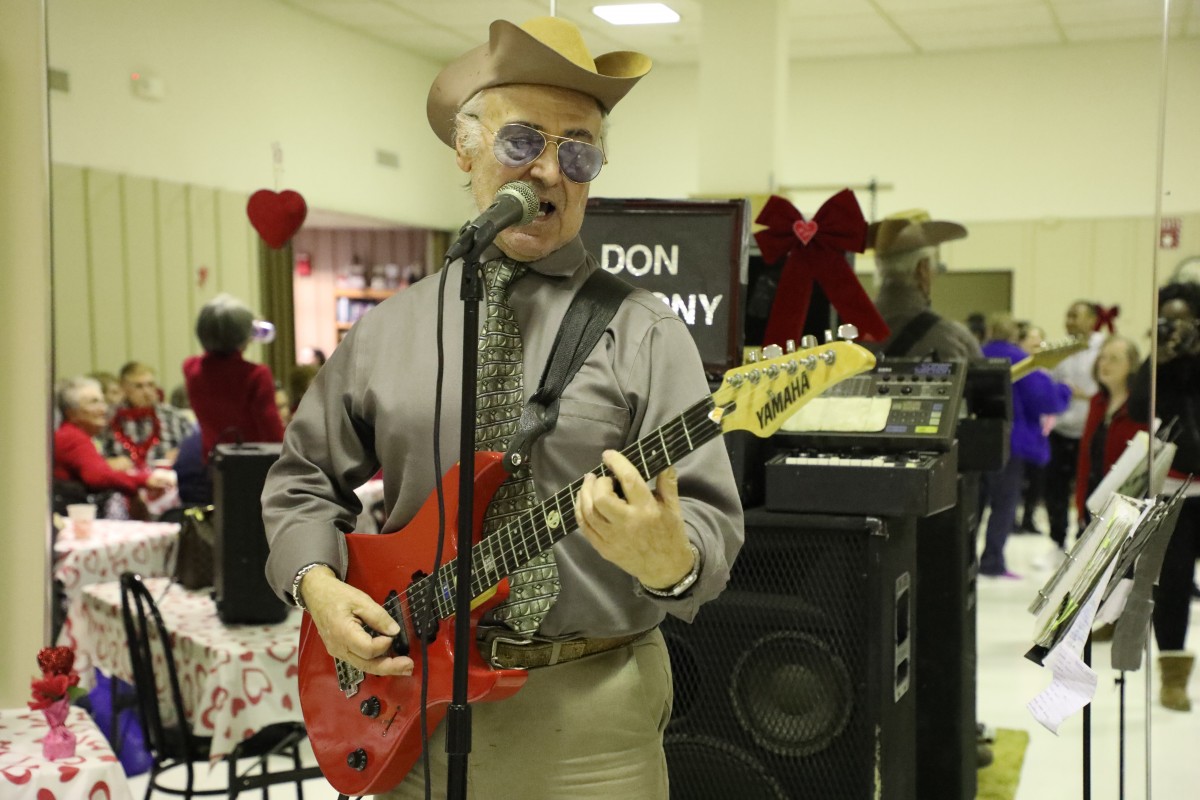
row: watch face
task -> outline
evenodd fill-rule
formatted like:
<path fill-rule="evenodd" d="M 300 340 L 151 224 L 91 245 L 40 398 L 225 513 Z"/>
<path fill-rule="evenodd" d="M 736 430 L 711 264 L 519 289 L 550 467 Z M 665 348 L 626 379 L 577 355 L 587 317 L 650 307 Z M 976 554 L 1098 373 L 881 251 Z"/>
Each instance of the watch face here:
<path fill-rule="evenodd" d="M 1179 283 L 1187 282 L 1200 283 L 1200 256 L 1194 256 L 1186 259 L 1178 265 L 1172 277 L 1172 282 Z"/>

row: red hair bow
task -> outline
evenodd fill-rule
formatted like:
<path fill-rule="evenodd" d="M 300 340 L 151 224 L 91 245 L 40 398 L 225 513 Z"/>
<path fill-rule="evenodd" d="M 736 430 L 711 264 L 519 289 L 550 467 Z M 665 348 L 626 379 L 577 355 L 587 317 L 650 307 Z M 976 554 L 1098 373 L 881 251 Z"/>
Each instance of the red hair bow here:
<path fill-rule="evenodd" d="M 1115 334 L 1115 320 L 1119 315 L 1120 309 L 1119 305 L 1115 305 L 1106 310 L 1102 305 L 1098 304 L 1095 306 L 1096 318 L 1096 322 L 1093 329 L 1095 331 L 1099 331 L 1106 326 L 1110 334 Z"/>
<path fill-rule="evenodd" d="M 862 253 L 865 248 L 868 225 L 853 193 L 847 188 L 827 200 L 809 222 L 787 199 L 772 195 L 755 221 L 768 227 L 754 235 L 766 263 L 775 263 L 786 254 L 788 259 L 783 269 L 766 328 L 763 344 L 783 344 L 787 339 L 800 339 L 811 298 L 813 281 L 818 283 L 843 320 L 858 327 L 861 336 L 867 340 L 882 341 L 888 338 L 890 330 L 863 289 L 845 257 L 846 252 Z"/>

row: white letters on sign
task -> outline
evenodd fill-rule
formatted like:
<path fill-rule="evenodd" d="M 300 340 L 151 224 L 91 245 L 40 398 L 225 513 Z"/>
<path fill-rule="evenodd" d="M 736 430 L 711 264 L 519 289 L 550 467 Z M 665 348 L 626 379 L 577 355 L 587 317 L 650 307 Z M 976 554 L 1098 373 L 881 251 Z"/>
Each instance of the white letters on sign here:
<path fill-rule="evenodd" d="M 632 245 L 626 248 L 618 244 L 602 244 L 601 249 L 601 267 L 612 274 L 626 272 L 635 277 L 642 277 L 652 273 L 657 276 L 665 273 L 674 276 L 679 274 L 679 245 L 670 245 L 669 250 L 662 245 L 649 246 L 641 244 Z M 654 293 L 690 326 L 697 325 L 697 299 L 706 326 L 712 326 L 717 308 L 723 299 L 723 295 L 710 296 L 706 294 L 667 294 L 660 292 Z"/>

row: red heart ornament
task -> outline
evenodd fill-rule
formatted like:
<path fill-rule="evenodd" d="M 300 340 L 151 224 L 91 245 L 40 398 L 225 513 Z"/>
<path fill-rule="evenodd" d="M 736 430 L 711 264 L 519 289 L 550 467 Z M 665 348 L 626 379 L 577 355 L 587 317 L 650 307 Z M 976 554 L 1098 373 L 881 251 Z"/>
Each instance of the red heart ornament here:
<path fill-rule="evenodd" d="M 247 214 L 252 225 L 269 247 L 276 249 L 282 248 L 302 226 L 307 214 L 307 207 L 303 198 L 299 193 L 289 190 L 279 193 L 264 189 L 252 194 L 247 204 Z"/>
<path fill-rule="evenodd" d="M 801 219 L 793 223 L 793 232 L 798 239 L 806 246 L 817 233 L 819 227 L 817 221 L 806 221 Z"/>

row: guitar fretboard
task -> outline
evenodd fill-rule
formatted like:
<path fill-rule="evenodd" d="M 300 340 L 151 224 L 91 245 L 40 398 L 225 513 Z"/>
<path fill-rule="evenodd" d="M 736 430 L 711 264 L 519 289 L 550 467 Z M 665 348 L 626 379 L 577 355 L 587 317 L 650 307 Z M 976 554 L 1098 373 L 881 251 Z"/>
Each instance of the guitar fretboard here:
<path fill-rule="evenodd" d="M 532 558 L 545 551 L 575 528 L 574 498 L 582 487 L 585 475 L 478 543 L 471 549 L 472 565 L 471 597 L 478 597 Z M 637 469 L 644 480 L 648 480 L 697 448 L 720 435 L 722 430 L 713 397 L 707 396 L 681 414 L 620 451 Z M 447 619 L 455 614 L 456 562 L 455 558 L 442 565 L 433 574 L 413 583 L 406 592 L 410 609 L 416 615 L 429 604 L 438 619 Z M 602 464 L 589 472 L 598 477 L 611 476 L 611 471 Z"/>

